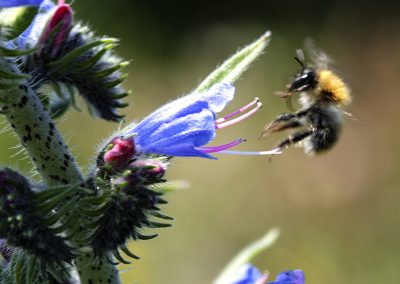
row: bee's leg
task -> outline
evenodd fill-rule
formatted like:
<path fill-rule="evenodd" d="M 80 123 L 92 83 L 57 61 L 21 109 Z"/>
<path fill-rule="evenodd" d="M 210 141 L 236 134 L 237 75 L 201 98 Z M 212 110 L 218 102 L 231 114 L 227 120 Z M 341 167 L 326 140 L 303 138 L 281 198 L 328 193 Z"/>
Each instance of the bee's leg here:
<path fill-rule="evenodd" d="M 260 138 L 264 138 L 270 133 L 285 130 L 287 129 L 300 127 L 304 125 L 304 123 L 302 120 L 303 117 L 306 116 L 309 111 L 309 109 L 304 109 L 306 110 L 301 110 L 295 113 L 285 113 L 280 115 L 273 121 L 265 126 L 264 129 L 260 135 Z"/>
<path fill-rule="evenodd" d="M 286 139 L 279 143 L 277 148 L 283 149 L 284 148 L 302 141 L 314 133 L 314 131 L 312 130 L 305 130 L 307 131 L 303 131 L 297 132 L 290 136 Z"/>

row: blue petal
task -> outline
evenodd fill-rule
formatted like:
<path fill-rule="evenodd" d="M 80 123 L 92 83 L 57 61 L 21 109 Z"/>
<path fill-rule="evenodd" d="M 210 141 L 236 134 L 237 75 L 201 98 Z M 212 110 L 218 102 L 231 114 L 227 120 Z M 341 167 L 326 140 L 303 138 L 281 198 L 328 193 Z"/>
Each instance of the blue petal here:
<path fill-rule="evenodd" d="M 185 96 L 169 103 L 156 110 L 143 120 L 136 125 L 124 131 L 122 135 L 128 136 L 135 133 L 135 141 L 139 150 L 145 153 L 163 154 L 173 156 L 197 156 L 201 157 L 214 158 L 214 157 L 195 149 L 212 141 L 215 136 L 215 118 L 216 112 L 222 111 L 225 106 L 233 99 L 234 93 L 234 87 L 230 84 L 219 83 L 214 85 L 206 93 L 196 93 Z"/>
<path fill-rule="evenodd" d="M 144 136 L 148 135 L 156 130 L 163 124 L 169 123 L 178 118 L 188 116 L 186 115 L 197 113 L 205 109 L 209 109 L 215 116 L 215 113 L 220 111 L 233 99 L 234 91 L 234 87 L 230 84 L 225 84 L 219 83 L 212 86 L 207 92 L 190 94 L 169 103 L 156 110 L 143 120 L 130 131 L 132 134 L 133 132 L 140 133 Z"/>
<path fill-rule="evenodd" d="M 37 14 L 32 22 L 26 30 L 22 33 L 21 33 L 19 37 L 7 43 L 7 48 L 15 48 L 22 49 L 35 47 L 42 33 L 49 18 L 51 11 L 56 5 L 50 0 L 42 0 Z"/>
<path fill-rule="evenodd" d="M 0 7 L 8 7 L 27 6 L 34 6 L 39 5 L 44 1 L 42 0 L 0 0 Z"/>
<path fill-rule="evenodd" d="M 301 270 L 287 270 L 289 271 L 285 271 L 278 274 L 274 282 L 267 282 L 270 284 L 303 284 L 305 283 L 305 279 L 304 272 Z"/>
<path fill-rule="evenodd" d="M 263 277 L 263 276 L 259 270 L 254 266 L 248 263 L 243 265 L 242 265 L 235 275 L 232 275 L 232 279 L 228 280 L 226 284 L 252 284 L 256 283 L 256 281 Z"/>
<path fill-rule="evenodd" d="M 204 100 L 208 102 L 208 104 L 209 108 L 212 112 L 217 113 L 221 112 L 225 107 L 228 104 L 233 100 L 234 96 L 235 89 L 233 85 L 231 84 L 221 83 L 217 83 L 219 84 L 214 84 L 208 91 L 202 94 L 201 95 L 203 99 Z"/>
<path fill-rule="evenodd" d="M 134 139 L 139 151 L 146 153 L 151 153 L 168 155 L 173 156 L 197 156 L 211 158 L 213 157 L 195 149 L 195 148 L 209 143 L 215 136 L 215 121 L 213 113 L 207 109 L 204 109 L 197 113 L 189 114 L 185 116 L 177 118 L 173 121 L 165 122 L 158 126 L 154 131 L 149 133 L 143 132 L 145 129 L 135 131 L 137 134 Z"/>

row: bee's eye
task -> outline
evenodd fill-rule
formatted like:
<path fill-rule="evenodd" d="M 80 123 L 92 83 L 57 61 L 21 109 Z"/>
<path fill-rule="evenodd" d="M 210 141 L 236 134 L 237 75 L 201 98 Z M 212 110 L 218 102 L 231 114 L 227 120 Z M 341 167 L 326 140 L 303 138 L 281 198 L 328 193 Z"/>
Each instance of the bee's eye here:
<path fill-rule="evenodd" d="M 289 86 L 288 89 L 289 92 L 299 92 L 309 90 L 315 87 L 317 82 L 316 81 L 316 73 L 314 70 L 306 69 L 300 73 L 296 75 L 294 79 Z"/>

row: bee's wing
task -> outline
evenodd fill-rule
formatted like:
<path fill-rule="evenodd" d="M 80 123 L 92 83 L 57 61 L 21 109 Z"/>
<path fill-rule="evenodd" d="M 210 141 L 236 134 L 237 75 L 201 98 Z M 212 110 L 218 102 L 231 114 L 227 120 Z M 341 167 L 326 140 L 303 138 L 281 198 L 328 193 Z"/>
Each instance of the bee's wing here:
<path fill-rule="evenodd" d="M 304 44 L 308 54 L 312 61 L 314 66 L 319 69 L 330 69 L 330 65 L 332 64 L 333 60 L 324 52 L 320 49 L 316 47 L 314 40 L 310 38 L 307 38 Z"/>

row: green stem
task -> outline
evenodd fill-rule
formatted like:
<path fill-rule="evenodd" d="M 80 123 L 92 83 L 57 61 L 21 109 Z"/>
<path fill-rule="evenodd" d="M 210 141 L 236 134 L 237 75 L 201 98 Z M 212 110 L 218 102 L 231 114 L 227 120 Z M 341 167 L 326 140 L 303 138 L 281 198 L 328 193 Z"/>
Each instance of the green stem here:
<path fill-rule="evenodd" d="M 56 128 L 54 123 L 51 119 L 34 90 L 30 86 L 26 80 L 16 79 L 9 82 L 17 82 L 16 86 L 11 87 L 6 90 L 0 90 L 0 98 L 4 98 L 4 102 L 11 100 L 13 102 L 3 103 L 3 110 L 6 111 L 6 117 L 12 127 L 19 138 L 22 145 L 26 150 L 37 170 L 42 178 L 43 182 L 50 186 L 66 184 L 76 184 L 84 182 L 83 174 L 74 159 L 61 135 Z M 114 266 L 105 259 L 100 266 L 95 260 L 91 252 L 78 256 L 75 263 L 82 283 L 120 283 L 118 272 Z M 11 61 L 0 59 L 0 64 L 1 68 L 18 78 L 19 72 L 15 64 Z M 76 214 L 77 222 L 84 224 L 86 220 L 76 212 L 80 212 L 77 208 L 70 212 Z M 77 242 L 75 247 L 80 247 Z M 96 266 L 96 272 L 92 269 Z"/>
<path fill-rule="evenodd" d="M 12 127 L 19 138 L 22 145 L 26 150 L 37 170 L 45 183 L 50 186 L 64 184 L 73 184 L 83 182 L 84 178 L 78 166 L 60 134 L 56 128 L 54 123 L 45 110 L 41 102 L 35 93 L 26 82 L 22 82 L 19 86 L 14 88 L 11 92 L 12 96 L 16 101 L 6 105 L 7 110 L 6 117 Z"/>
<path fill-rule="evenodd" d="M 79 256 L 76 261 L 76 264 L 80 278 L 82 284 L 93 284 L 116 283 L 120 283 L 120 281 L 117 268 L 108 262 L 110 261 L 104 257 L 96 259 L 96 261 L 93 261 L 93 257 L 91 253 L 87 253 L 87 254 Z M 109 259 L 112 259 L 111 255 Z"/>

